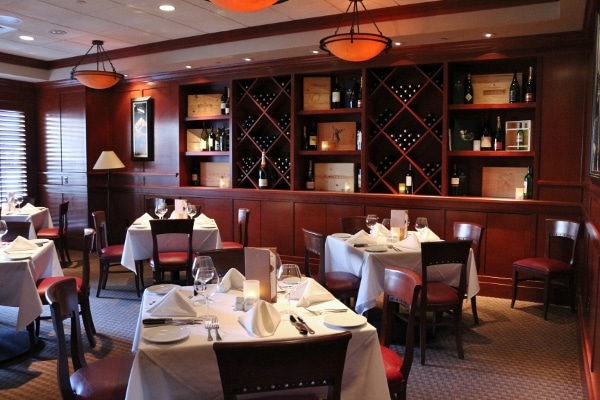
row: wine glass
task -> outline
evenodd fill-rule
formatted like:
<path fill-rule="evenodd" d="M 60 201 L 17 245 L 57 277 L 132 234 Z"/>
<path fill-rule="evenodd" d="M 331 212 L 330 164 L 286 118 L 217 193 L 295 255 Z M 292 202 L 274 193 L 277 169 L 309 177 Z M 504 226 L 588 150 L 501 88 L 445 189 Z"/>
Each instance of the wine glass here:
<path fill-rule="evenodd" d="M 284 291 L 286 294 L 288 305 L 287 310 L 283 311 L 282 314 L 287 315 L 292 315 L 291 306 L 290 294 L 294 289 L 301 281 L 301 275 L 300 270 L 298 265 L 294 264 L 282 264 L 278 267 L 277 274 L 277 282 L 279 289 Z"/>
<path fill-rule="evenodd" d="M 382 221 L 382 225 L 389 230 L 391 229 L 391 219 L 389 218 L 384 218 Z"/>
<path fill-rule="evenodd" d="M 377 215 L 373 214 L 368 214 L 366 218 L 366 223 L 367 227 L 371 230 L 377 223 L 378 219 L 379 219 Z"/>
<path fill-rule="evenodd" d="M 427 228 L 428 228 L 428 222 L 426 217 L 417 217 L 415 221 L 415 227 L 416 231 L 420 233 Z"/>
<path fill-rule="evenodd" d="M 8 231 L 8 229 L 6 221 L 2 220 L 0 220 L 0 242 L 2 238 Z"/>
<path fill-rule="evenodd" d="M 14 199 L 16 205 L 19 210 L 19 214 L 21 211 L 20 207 L 23 202 L 23 196 L 21 195 L 16 195 Z"/>
<path fill-rule="evenodd" d="M 195 216 L 197 212 L 197 208 L 196 205 L 187 203 L 187 208 L 186 210 L 187 214 L 190 218 L 191 220 Z"/>
<path fill-rule="evenodd" d="M 196 256 L 192 266 L 192 271 L 194 278 L 194 295 L 201 294 L 200 304 L 206 304 L 206 315 L 201 316 L 201 319 L 210 318 L 209 311 L 208 297 L 215 292 L 210 293 L 214 286 L 216 292 L 216 286 L 213 281 L 216 277 L 218 281 L 218 273 L 217 275 L 211 256 Z"/>
<path fill-rule="evenodd" d="M 167 212 L 167 207 L 165 202 L 164 201 L 162 202 L 158 202 L 156 203 L 155 214 L 160 218 L 158 219 L 163 219 L 165 215 Z"/>

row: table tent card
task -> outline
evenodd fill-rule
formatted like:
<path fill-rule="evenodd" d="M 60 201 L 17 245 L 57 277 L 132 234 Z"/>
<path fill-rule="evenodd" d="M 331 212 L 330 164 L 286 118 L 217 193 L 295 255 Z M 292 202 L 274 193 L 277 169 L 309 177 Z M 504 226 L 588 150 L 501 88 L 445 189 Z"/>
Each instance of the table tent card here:
<path fill-rule="evenodd" d="M 260 299 L 272 303 L 277 302 L 276 255 L 268 249 L 247 247 L 244 251 L 245 255 L 245 277 L 249 280 L 258 280 L 260 283 Z"/>
<path fill-rule="evenodd" d="M 183 199 L 175 199 L 174 208 L 174 210 L 170 218 L 173 219 L 186 219 L 188 218 L 187 213 L 187 200 Z"/>
<path fill-rule="evenodd" d="M 392 233 L 397 233 L 399 240 L 403 240 L 407 236 L 409 220 L 408 214 L 408 210 L 391 210 L 390 221 L 390 226 Z"/>

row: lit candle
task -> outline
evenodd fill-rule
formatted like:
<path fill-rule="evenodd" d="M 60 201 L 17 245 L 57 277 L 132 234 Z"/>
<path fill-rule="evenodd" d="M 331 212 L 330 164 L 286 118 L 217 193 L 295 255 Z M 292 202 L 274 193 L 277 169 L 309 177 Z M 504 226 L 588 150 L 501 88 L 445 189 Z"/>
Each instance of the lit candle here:
<path fill-rule="evenodd" d="M 259 281 L 257 280 L 246 280 L 244 281 L 243 282 L 243 294 L 245 301 L 249 300 L 256 301 L 259 297 Z"/>
<path fill-rule="evenodd" d="M 226 180 L 223 176 L 221 176 L 219 182 L 219 184 L 220 188 L 224 188 L 227 187 Z"/>
<path fill-rule="evenodd" d="M 404 183 L 399 183 L 398 188 L 399 195 L 400 194 L 405 194 L 406 192 L 406 184 Z"/>
<path fill-rule="evenodd" d="M 324 151 L 328 151 L 329 149 L 329 142 L 327 141 L 322 141 L 321 144 L 321 150 Z"/>
<path fill-rule="evenodd" d="M 345 192 L 349 192 L 350 190 L 350 184 L 346 182 L 345 185 Z"/>
<path fill-rule="evenodd" d="M 515 188 L 515 199 L 518 200 L 523 200 L 523 188 Z"/>

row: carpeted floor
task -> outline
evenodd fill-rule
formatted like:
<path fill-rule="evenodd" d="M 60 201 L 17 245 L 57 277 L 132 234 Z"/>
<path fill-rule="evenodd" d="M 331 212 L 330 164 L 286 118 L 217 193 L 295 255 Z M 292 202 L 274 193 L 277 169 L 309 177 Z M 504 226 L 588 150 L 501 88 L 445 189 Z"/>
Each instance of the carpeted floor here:
<path fill-rule="evenodd" d="M 547 321 L 542 320 L 541 305 L 517 301 L 515 309 L 511 309 L 509 300 L 478 297 L 480 325 L 473 325 L 469 305 L 465 305 L 465 360 L 457 359 L 454 338 L 449 331 L 442 330 L 428 342 L 426 366 L 420 365 L 418 348 L 409 381 L 408 399 L 558 399 L 584 399 L 581 378 L 575 316 L 567 308 L 552 306 Z M 140 301 L 135 294 L 133 273 L 110 274 L 107 290 L 101 292 L 102 298 L 96 299 L 97 261 L 92 256 L 92 312 L 98 335 L 96 349 L 86 348 L 86 356 L 89 362 L 108 356 L 130 352 Z M 54 333 L 50 321 L 42 321 L 40 340 L 33 354 L 19 357 L 0 364 L 0 399 L 60 399 L 56 378 Z M 0 306 L 0 331 L 14 329 L 16 309 Z M 65 275 L 80 275 L 81 264 L 76 262 L 64 270 Z M 71 254 L 74 260 L 81 259 L 81 254 L 74 251 Z M 404 347 L 394 345 L 401 354 Z M 150 277 L 150 270 L 144 275 Z"/>

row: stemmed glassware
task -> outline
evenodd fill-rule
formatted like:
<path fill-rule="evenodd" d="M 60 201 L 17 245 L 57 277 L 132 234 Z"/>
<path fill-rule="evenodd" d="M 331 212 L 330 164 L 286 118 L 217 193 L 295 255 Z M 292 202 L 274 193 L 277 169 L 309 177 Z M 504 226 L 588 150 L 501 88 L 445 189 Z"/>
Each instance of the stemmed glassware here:
<path fill-rule="evenodd" d="M 199 294 L 202 296 L 199 302 L 206 304 L 206 311 L 205 315 L 200 316 L 201 319 L 208 320 L 212 318 L 209 308 L 209 299 L 211 295 L 215 293 L 219 282 L 219 277 L 212 260 L 211 256 L 197 256 L 194 260 L 192 268 L 192 272 L 194 277 L 194 295 Z"/>
<path fill-rule="evenodd" d="M 366 226 L 371 230 L 377 224 L 378 220 L 379 219 L 377 215 L 373 214 L 368 214 L 366 218 Z"/>
<path fill-rule="evenodd" d="M 277 274 L 277 282 L 279 289 L 285 291 L 288 302 L 288 306 L 287 310 L 283 311 L 282 314 L 287 315 L 292 315 L 291 306 L 290 293 L 294 290 L 296 286 L 300 284 L 301 280 L 301 275 L 300 270 L 298 265 L 294 264 L 282 264 L 278 267 Z"/>
<path fill-rule="evenodd" d="M 426 217 L 417 217 L 415 221 L 415 227 L 416 231 L 420 233 L 421 232 L 425 229 L 428 228 L 428 221 Z"/>
<path fill-rule="evenodd" d="M 163 219 L 165 214 L 167 213 L 167 209 L 166 202 L 164 199 L 156 199 L 155 202 L 155 214 L 160 218 L 158 219 Z"/>
<path fill-rule="evenodd" d="M 23 202 L 23 196 L 21 195 L 16 195 L 14 199 L 16 205 L 20 214 L 21 210 L 20 207 Z"/>
<path fill-rule="evenodd" d="M 193 219 L 197 212 L 197 208 L 196 205 L 187 203 L 187 207 L 186 212 L 190 219 Z"/>
<path fill-rule="evenodd" d="M 5 220 L 0 220 L 0 242 L 2 238 L 8 231 L 8 228 Z"/>

